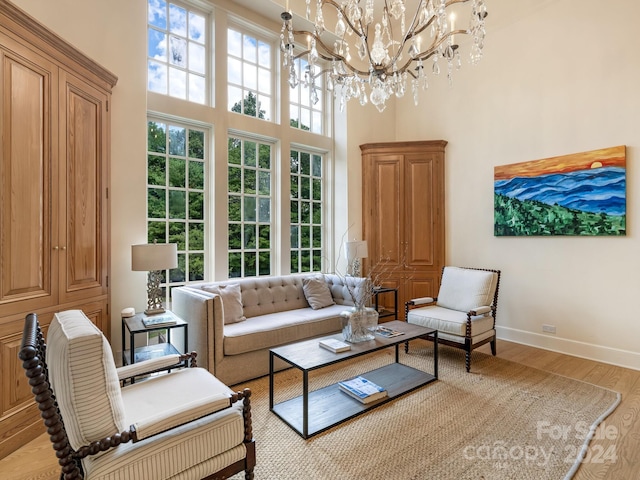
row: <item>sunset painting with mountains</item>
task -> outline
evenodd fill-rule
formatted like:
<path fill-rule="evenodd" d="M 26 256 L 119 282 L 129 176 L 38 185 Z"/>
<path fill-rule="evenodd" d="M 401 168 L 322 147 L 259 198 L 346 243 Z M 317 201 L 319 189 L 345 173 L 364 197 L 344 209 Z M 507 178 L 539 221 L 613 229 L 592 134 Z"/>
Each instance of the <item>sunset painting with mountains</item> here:
<path fill-rule="evenodd" d="M 626 150 L 625 145 L 598 150 L 494 167 L 494 232 L 495 236 L 606 235 L 626 235 Z"/>

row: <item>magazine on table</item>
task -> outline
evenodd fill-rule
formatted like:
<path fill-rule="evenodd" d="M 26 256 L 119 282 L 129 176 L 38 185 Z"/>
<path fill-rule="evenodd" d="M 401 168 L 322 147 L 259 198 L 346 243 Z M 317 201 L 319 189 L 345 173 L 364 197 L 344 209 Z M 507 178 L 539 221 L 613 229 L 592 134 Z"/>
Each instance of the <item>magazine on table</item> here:
<path fill-rule="evenodd" d="M 142 320 L 143 324 L 146 328 L 150 328 L 163 326 L 172 325 L 177 323 L 175 317 L 168 315 L 164 315 L 156 315 L 147 317 Z"/>
<path fill-rule="evenodd" d="M 382 326 L 378 326 L 375 331 L 375 333 L 381 336 L 386 338 L 390 338 L 402 335 L 405 333 L 400 331 L 399 331 L 386 327 Z"/>
<path fill-rule="evenodd" d="M 369 403 L 387 396 L 387 391 L 382 387 L 370 381 L 363 377 L 359 376 L 352 379 L 344 381 L 338 383 L 340 390 L 363 403 Z"/>

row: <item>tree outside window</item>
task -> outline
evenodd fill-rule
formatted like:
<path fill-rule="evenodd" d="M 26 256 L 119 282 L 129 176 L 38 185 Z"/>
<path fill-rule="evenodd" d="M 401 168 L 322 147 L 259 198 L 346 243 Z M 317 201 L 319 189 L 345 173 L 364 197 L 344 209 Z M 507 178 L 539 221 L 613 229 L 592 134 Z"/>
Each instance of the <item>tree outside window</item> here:
<path fill-rule="evenodd" d="M 148 120 L 147 191 L 148 243 L 178 243 L 178 267 L 169 271 L 163 278 L 163 288 L 179 286 L 191 281 L 204 280 L 205 264 L 205 132 L 194 128 L 157 121 Z"/>

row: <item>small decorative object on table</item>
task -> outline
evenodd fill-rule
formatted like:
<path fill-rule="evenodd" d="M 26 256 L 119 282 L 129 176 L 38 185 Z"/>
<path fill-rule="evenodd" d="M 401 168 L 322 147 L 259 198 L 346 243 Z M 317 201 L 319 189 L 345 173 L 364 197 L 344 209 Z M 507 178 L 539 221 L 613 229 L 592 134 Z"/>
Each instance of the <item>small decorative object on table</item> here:
<path fill-rule="evenodd" d="M 343 319 L 343 327 L 342 331 L 345 341 L 355 343 L 371 340 L 375 338 L 374 332 L 377 326 L 379 314 L 375 309 L 361 306 L 354 306 L 354 307 L 340 314 Z"/>
<path fill-rule="evenodd" d="M 340 390 L 363 403 L 369 403 L 387 396 L 387 392 L 385 389 L 361 376 L 348 380 L 338 383 Z"/>
<path fill-rule="evenodd" d="M 319 346 L 335 353 L 339 353 L 341 352 L 348 351 L 352 348 L 349 344 L 333 338 L 324 339 L 319 341 Z"/>

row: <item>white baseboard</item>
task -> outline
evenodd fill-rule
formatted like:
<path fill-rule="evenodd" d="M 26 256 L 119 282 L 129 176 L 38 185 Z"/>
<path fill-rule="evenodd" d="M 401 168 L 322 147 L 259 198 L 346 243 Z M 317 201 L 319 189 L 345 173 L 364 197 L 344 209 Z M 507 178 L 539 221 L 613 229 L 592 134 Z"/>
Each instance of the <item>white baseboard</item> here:
<path fill-rule="evenodd" d="M 640 370 L 640 352 L 636 352 L 571 340 L 557 337 L 504 327 L 496 326 L 497 334 L 497 338 L 508 341 L 565 354 L 636 370 Z"/>

